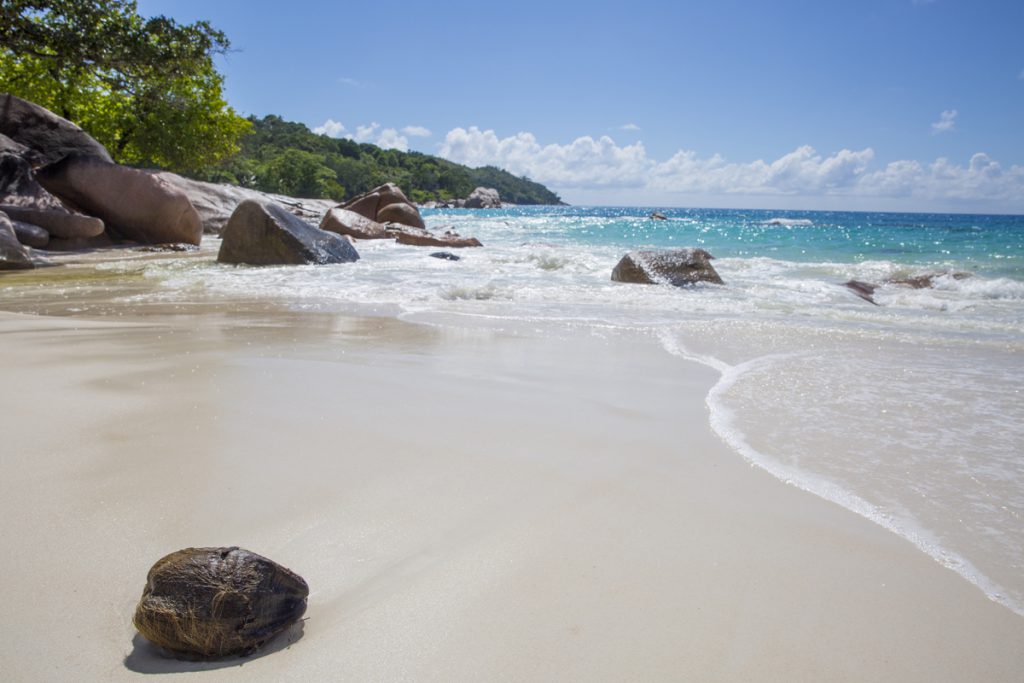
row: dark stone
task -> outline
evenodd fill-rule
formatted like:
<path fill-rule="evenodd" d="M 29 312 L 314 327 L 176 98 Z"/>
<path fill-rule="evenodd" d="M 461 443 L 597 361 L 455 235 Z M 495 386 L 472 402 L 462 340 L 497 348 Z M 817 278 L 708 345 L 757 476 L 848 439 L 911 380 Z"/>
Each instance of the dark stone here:
<path fill-rule="evenodd" d="M 96 158 L 108 162 L 113 161 L 106 149 L 78 126 L 38 105 L 9 94 L 0 94 L 0 133 L 29 149 L 24 156 L 35 166 L 54 163 L 70 155 L 77 155 Z"/>
<path fill-rule="evenodd" d="M 326 264 L 352 262 L 359 259 L 358 253 L 346 238 L 311 226 L 275 204 L 253 200 L 244 200 L 236 209 L 222 232 L 222 241 L 217 260 L 222 263 L 260 265 Z"/>
<path fill-rule="evenodd" d="M 52 236 L 46 248 L 50 251 L 89 251 L 99 249 L 107 249 L 116 246 L 114 242 L 106 232 L 93 237 L 56 238 Z"/>
<path fill-rule="evenodd" d="M 5 213 L 0 212 L 0 271 L 7 270 L 18 270 L 31 269 L 35 267 L 32 259 L 29 253 L 17 238 L 12 222 Z"/>
<path fill-rule="evenodd" d="M 657 212 L 653 212 L 650 216 L 650 220 L 658 220 L 663 221 L 668 219 L 663 213 Z"/>
<path fill-rule="evenodd" d="M 200 218 L 185 193 L 158 175 L 92 158 L 72 156 L 37 171 L 36 177 L 46 190 L 87 214 L 100 218 L 113 237 L 150 244 L 169 243 L 182 243 L 199 244 L 203 230 Z"/>
<path fill-rule="evenodd" d="M 460 256 L 447 252 L 435 252 L 430 254 L 431 257 L 450 261 L 457 261 L 462 260 Z"/>
<path fill-rule="evenodd" d="M 45 248 L 50 240 L 50 233 L 40 226 L 18 220 L 12 220 L 13 227 L 18 241 L 24 245 L 36 248 Z"/>
<path fill-rule="evenodd" d="M 387 232 L 384 225 L 368 218 L 356 212 L 336 207 L 327 211 L 319 225 L 320 229 L 342 235 L 350 236 L 357 239 L 369 240 L 374 239 L 385 239 L 390 237 Z"/>
<path fill-rule="evenodd" d="M 484 209 L 501 208 L 502 204 L 498 191 L 492 188 L 478 187 L 464 200 L 463 208 L 480 209 Z"/>
<path fill-rule="evenodd" d="M 701 282 L 724 284 L 721 278 L 710 263 L 713 258 L 706 250 L 697 247 L 661 251 L 641 251 L 631 252 L 624 256 L 614 268 L 611 278 L 614 281 L 645 284 L 670 284 L 676 286 L 686 286 Z"/>
<path fill-rule="evenodd" d="M 250 653 L 300 619 L 306 610 L 309 588 L 299 575 L 267 558 L 237 547 L 223 548 L 187 548 L 168 555 L 157 562 L 149 571 L 146 585 L 134 616 L 134 623 L 140 634 L 154 644 L 185 658 L 211 659 Z"/>
<path fill-rule="evenodd" d="M 903 286 L 915 289 L 933 288 L 935 278 L 946 276 L 951 277 L 957 281 L 971 277 L 971 273 L 961 272 L 952 272 L 950 273 L 931 273 L 905 278 L 889 278 L 883 281 L 882 285 L 892 285 Z M 873 298 L 876 291 L 880 285 L 856 280 L 850 280 L 843 285 L 863 299 L 875 305 L 879 305 Z"/>

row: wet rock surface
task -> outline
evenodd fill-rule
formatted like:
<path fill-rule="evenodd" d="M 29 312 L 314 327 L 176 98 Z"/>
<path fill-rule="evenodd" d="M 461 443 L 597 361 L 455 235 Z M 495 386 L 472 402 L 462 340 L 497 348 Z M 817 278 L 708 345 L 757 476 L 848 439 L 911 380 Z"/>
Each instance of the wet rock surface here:
<path fill-rule="evenodd" d="M 626 254 L 614 268 L 611 277 L 612 281 L 643 284 L 669 284 L 680 287 L 703 282 L 718 284 L 725 284 L 710 262 L 714 257 L 705 250 L 698 248 L 685 248 L 681 249 L 658 251 L 637 251 Z"/>
<path fill-rule="evenodd" d="M 213 659 L 252 652 L 299 620 L 305 612 L 309 588 L 300 576 L 270 559 L 237 547 L 183 549 L 162 558 L 149 570 L 146 585 L 134 616 L 134 625 L 146 639 L 176 656 L 189 659 Z"/>
<path fill-rule="evenodd" d="M 222 232 L 222 241 L 217 259 L 220 263 L 258 265 L 291 265 L 344 263 L 359 260 L 359 254 L 345 237 L 313 227 L 275 204 L 253 200 L 245 200 L 236 209 Z"/>

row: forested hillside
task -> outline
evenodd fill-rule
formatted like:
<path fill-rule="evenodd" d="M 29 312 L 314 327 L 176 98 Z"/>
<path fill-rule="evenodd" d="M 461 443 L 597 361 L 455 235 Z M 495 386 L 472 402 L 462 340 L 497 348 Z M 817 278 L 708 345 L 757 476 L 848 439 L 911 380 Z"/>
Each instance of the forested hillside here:
<path fill-rule="evenodd" d="M 559 204 L 560 198 L 544 186 L 493 167 L 474 169 L 426 154 L 382 149 L 377 146 L 315 134 L 304 124 L 285 121 L 272 115 L 260 119 L 250 116 L 251 132 L 240 140 L 241 151 L 221 164 L 190 174 L 199 179 L 236 184 L 269 192 L 301 197 L 347 199 L 386 182 L 395 182 L 417 202 L 465 197 L 477 186 L 493 187 L 498 190 L 503 201 L 519 204 Z"/>

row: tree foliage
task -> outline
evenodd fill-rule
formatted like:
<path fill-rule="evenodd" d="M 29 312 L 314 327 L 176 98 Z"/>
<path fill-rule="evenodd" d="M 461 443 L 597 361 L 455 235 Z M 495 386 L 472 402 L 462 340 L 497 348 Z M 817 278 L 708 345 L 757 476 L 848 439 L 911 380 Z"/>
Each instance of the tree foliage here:
<path fill-rule="evenodd" d="M 77 123 L 107 147 L 118 162 L 194 172 L 215 164 L 238 151 L 238 140 L 251 126 L 228 106 L 222 95 L 223 79 L 214 66 L 213 57 L 230 49 L 226 35 L 203 21 L 182 25 L 163 15 L 146 19 L 138 14 L 135 0 L 4 0 L 0 6 L 0 89 L 40 104 Z"/>
<path fill-rule="evenodd" d="M 386 182 L 396 182 L 416 202 L 466 197 L 477 186 L 494 187 L 504 200 L 520 204 L 559 204 L 559 197 L 542 185 L 493 167 L 474 169 L 440 158 L 416 152 L 405 152 L 314 134 L 304 124 L 285 121 L 277 116 L 267 116 L 261 119 L 250 118 L 254 132 L 243 139 L 241 152 L 223 164 L 202 170 L 196 177 L 217 182 L 228 182 L 266 191 L 298 196 L 348 199 Z"/>

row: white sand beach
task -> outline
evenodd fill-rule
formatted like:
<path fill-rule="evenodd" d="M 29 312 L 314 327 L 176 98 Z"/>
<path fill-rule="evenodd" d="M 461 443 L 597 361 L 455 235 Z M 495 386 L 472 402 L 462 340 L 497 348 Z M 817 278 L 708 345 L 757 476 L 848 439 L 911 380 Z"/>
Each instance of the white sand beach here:
<path fill-rule="evenodd" d="M 671 357 L 649 337 L 529 328 L 440 328 L 382 319 L 264 310 L 140 315 L 124 322 L 0 313 L 3 390 L 0 395 L 3 608 L 0 668 L 6 681 L 119 681 L 172 672 L 176 681 L 637 681 L 641 680 L 764 681 L 1019 681 L 1024 671 L 1024 620 L 898 537 L 853 513 L 782 483 L 747 464 L 710 432 L 704 400 L 716 377 L 712 370 Z M 305 620 L 254 657 L 211 663 L 182 662 L 163 657 L 136 634 L 131 618 L 151 563 L 179 547 L 238 545 L 276 560 L 306 577 L 311 589 Z"/>

